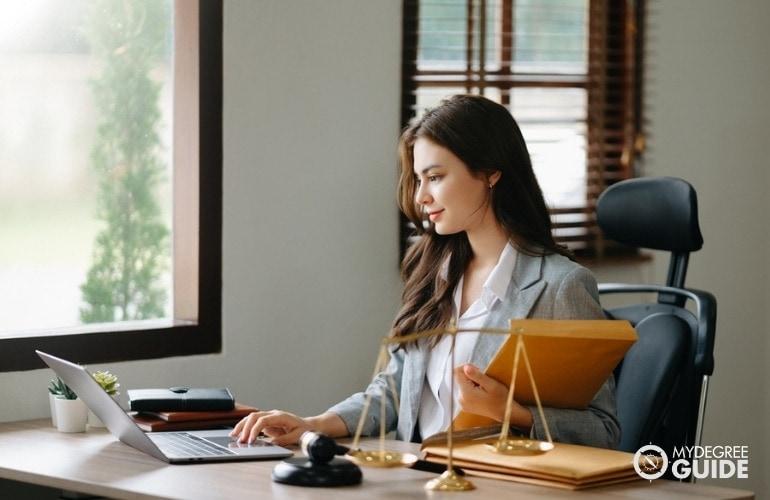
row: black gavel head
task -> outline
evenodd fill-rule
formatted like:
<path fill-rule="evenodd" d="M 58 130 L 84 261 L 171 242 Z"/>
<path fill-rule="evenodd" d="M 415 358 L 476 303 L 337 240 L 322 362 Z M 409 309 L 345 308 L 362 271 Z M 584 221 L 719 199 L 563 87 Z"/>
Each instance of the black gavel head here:
<path fill-rule="evenodd" d="M 300 446 L 302 451 L 312 461 L 318 463 L 325 463 L 329 462 L 338 454 L 344 454 L 346 450 L 338 446 L 333 439 L 323 434 L 316 433 L 311 431 L 304 432 L 300 439 Z"/>

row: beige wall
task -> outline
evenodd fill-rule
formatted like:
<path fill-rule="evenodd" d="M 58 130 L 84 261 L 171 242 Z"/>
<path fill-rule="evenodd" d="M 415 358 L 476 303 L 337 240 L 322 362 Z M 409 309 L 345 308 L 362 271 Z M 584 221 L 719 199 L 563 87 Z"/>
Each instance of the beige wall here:
<path fill-rule="evenodd" d="M 764 1 L 689 1 L 655 1 L 651 6 L 648 50 L 650 54 L 646 76 L 650 147 L 646 160 L 645 175 L 675 175 L 689 180 L 699 192 L 701 226 L 705 242 L 703 250 L 693 255 L 687 285 L 713 292 L 718 301 L 715 371 L 711 386 L 704 436 L 705 444 L 750 444 L 750 483 L 755 491 L 767 491 L 765 473 L 768 456 L 767 342 L 770 298 L 767 223 L 770 200 L 766 194 L 770 185 L 766 153 L 770 136 L 770 60 L 767 56 L 770 37 L 766 28 L 770 18 L 770 4 Z M 658 258 L 656 275 L 662 278 L 666 269 Z M 745 487 L 745 481 L 733 481 L 734 486 Z"/>
<path fill-rule="evenodd" d="M 109 367 L 121 375 L 124 387 L 189 384 L 230 386 L 240 399 L 265 407 L 282 407 L 302 413 L 317 412 L 361 386 L 370 375 L 378 338 L 386 332 L 398 303 L 397 248 L 397 216 L 394 200 L 395 139 L 398 131 L 400 60 L 400 1 L 290 1 L 228 1 L 225 6 L 224 149 L 224 354 L 117 364 Z M 644 174 L 685 177 L 698 189 L 705 248 L 692 257 L 688 284 L 714 292 L 719 300 L 716 364 L 704 438 L 707 444 L 750 444 L 750 480 L 723 484 L 766 491 L 762 472 L 770 442 L 764 423 L 770 416 L 770 401 L 766 398 L 769 354 L 767 344 L 770 304 L 767 222 L 770 182 L 764 157 L 770 132 L 770 65 L 765 52 L 770 43 L 770 4 L 762 0 L 723 1 L 715 0 L 652 0 L 648 43 L 647 96 L 650 146 L 644 166 Z M 46 384 L 50 373 L 43 371 L 0 374 L 0 421 L 47 416 Z M 637 267 L 607 267 L 595 270 L 600 281 L 661 281 L 665 276 L 665 259 Z"/>

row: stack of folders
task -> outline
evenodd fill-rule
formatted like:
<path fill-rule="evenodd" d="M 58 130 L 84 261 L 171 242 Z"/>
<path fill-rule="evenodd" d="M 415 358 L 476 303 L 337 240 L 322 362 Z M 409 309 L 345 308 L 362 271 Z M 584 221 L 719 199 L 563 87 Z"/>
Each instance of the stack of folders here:
<path fill-rule="evenodd" d="M 133 413 L 131 416 L 135 423 L 146 432 L 196 430 L 219 428 L 234 425 L 244 417 L 258 409 L 252 407 L 236 403 L 234 409 L 217 411 L 166 411 Z"/>
<path fill-rule="evenodd" d="M 486 444 L 493 444 L 497 438 L 455 444 L 453 451 L 453 465 L 463 468 L 468 475 L 574 490 L 589 488 L 636 480 L 640 479 L 633 466 L 633 454 L 619 451 L 559 443 L 554 443 L 554 449 L 544 454 L 532 456 L 516 456 L 500 454 L 489 448 Z M 444 445 L 424 445 L 425 459 L 432 462 L 445 464 L 447 460 L 448 448 Z"/>

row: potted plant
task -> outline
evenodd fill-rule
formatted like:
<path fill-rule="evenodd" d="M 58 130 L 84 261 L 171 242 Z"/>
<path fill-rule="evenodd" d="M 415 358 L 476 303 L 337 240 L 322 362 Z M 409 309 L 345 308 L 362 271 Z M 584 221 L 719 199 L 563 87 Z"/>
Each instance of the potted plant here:
<path fill-rule="evenodd" d="M 57 379 L 51 379 L 48 389 L 49 393 L 49 402 L 52 421 L 52 426 L 57 427 L 56 409 L 55 400 L 61 398 L 65 398 L 64 392 L 70 390 L 58 376 Z"/>
<path fill-rule="evenodd" d="M 95 372 L 91 375 L 94 379 L 108 395 L 114 398 L 121 393 L 117 390 L 120 386 L 117 376 L 105 370 Z M 88 412 L 88 423 L 89 427 L 104 427 L 103 422 L 90 409 Z"/>
<path fill-rule="evenodd" d="M 57 377 L 56 381 L 52 380 L 49 389 L 49 399 L 52 395 L 53 402 L 52 419 L 55 420 L 57 429 L 61 432 L 83 432 L 86 430 L 87 414 L 87 407 L 77 396 L 75 392 L 64 383 L 61 379 Z"/>

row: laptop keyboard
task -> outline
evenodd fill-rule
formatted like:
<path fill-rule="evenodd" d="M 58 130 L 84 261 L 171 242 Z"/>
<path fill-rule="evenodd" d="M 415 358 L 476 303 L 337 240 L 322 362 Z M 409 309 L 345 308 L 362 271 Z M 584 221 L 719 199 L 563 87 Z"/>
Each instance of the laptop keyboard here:
<path fill-rule="evenodd" d="M 230 455 L 237 454 L 222 447 L 217 446 L 199 437 L 185 433 L 179 434 L 154 434 L 153 440 L 167 455 L 177 457 L 200 457 Z"/>

